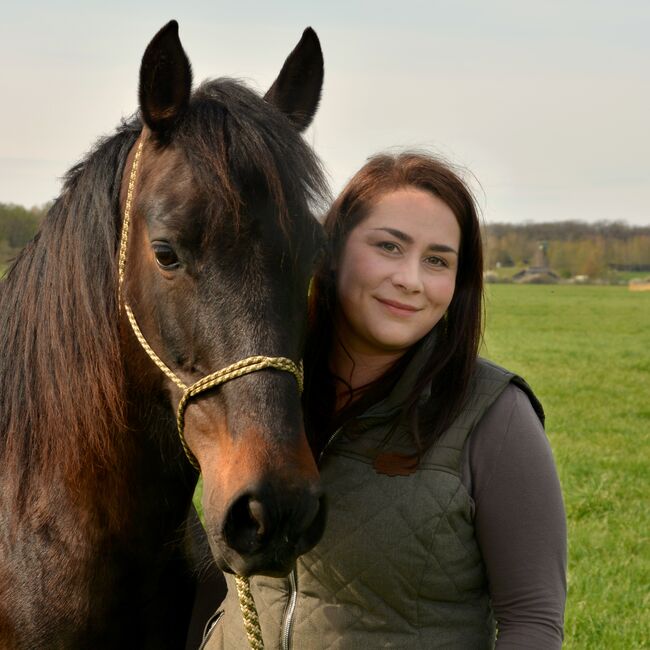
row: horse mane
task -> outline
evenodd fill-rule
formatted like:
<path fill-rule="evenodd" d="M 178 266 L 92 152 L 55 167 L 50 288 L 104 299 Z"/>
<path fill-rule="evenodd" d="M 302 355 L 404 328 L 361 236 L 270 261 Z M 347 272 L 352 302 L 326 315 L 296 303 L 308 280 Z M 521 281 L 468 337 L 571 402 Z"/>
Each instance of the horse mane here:
<path fill-rule="evenodd" d="M 62 193 L 49 210 L 37 235 L 20 254 L 5 277 L 0 294 L 0 345 L 3 351 L 0 368 L 0 457 L 4 472 L 13 472 L 16 484 L 26 488 L 31 476 L 38 475 L 41 482 L 62 474 L 69 479 L 101 469 L 110 469 L 117 460 L 115 430 L 124 427 L 123 371 L 120 353 L 116 291 L 116 255 L 120 225 L 119 193 L 124 162 L 139 132 L 140 126 L 134 121 L 122 126 L 115 135 L 100 141 L 92 152 L 66 174 Z"/>
<path fill-rule="evenodd" d="M 51 207 L 36 237 L 24 248 L 0 284 L 0 443 L 0 462 L 25 500 L 30 480 L 49 481 L 62 475 L 78 490 L 80 477 L 106 476 L 119 468 L 125 438 L 125 380 L 119 340 L 116 261 L 121 221 L 119 197 L 125 161 L 142 128 L 139 118 L 123 123 L 116 134 L 99 141 L 94 149 L 66 174 L 62 193 Z M 293 201 L 318 202 L 328 195 L 319 162 L 288 120 L 247 88 L 230 79 L 205 82 L 193 95 L 186 116 L 172 139 L 184 152 L 195 178 L 237 215 L 243 203 L 241 181 L 252 174 L 264 181 L 279 210 L 281 227 L 287 226 Z"/>

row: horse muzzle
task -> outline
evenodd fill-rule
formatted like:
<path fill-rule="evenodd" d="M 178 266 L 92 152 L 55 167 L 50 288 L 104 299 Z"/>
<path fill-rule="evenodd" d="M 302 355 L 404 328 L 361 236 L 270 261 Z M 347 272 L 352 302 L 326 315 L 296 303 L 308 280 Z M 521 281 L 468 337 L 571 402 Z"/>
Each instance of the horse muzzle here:
<path fill-rule="evenodd" d="M 287 575 L 292 568 L 297 557 L 313 548 L 322 536 L 326 521 L 326 507 L 325 498 L 319 485 L 313 484 L 301 489 L 284 486 L 278 484 L 266 483 L 242 491 L 230 502 L 217 533 L 210 540 L 212 550 L 218 565 L 223 571 L 244 576 L 260 574 L 276 577 Z"/>

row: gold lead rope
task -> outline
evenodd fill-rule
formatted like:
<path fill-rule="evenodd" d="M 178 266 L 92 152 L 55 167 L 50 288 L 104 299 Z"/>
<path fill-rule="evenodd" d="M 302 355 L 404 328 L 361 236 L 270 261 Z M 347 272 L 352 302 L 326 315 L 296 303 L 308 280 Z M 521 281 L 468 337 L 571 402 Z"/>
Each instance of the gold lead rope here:
<path fill-rule="evenodd" d="M 250 584 L 248 578 L 240 576 L 235 576 L 236 583 L 240 607 L 249 644 L 252 650 L 264 650 L 264 646 L 263 642 L 258 614 L 250 589 Z"/>
<path fill-rule="evenodd" d="M 144 136 L 140 135 L 131 169 L 125 206 L 119 250 L 118 267 L 118 304 L 123 304 L 128 320 L 137 339 L 147 354 L 156 365 L 183 393 L 177 409 L 177 424 L 180 440 L 189 462 L 200 472 L 200 465 L 187 445 L 184 435 L 184 413 L 190 399 L 195 396 L 231 380 L 262 369 L 271 368 L 285 371 L 295 375 L 300 392 L 303 386 L 303 375 L 301 366 L 288 358 L 280 357 L 254 356 L 236 362 L 197 381 L 188 387 L 160 358 L 147 342 L 139 327 L 133 312 L 123 296 L 123 288 L 126 266 L 128 238 L 132 204 L 138 169 L 143 148 Z M 235 576 L 239 600 L 249 644 L 252 650 L 263 650 L 264 646 L 261 633 L 259 618 L 251 592 L 248 578 L 241 576 Z"/>

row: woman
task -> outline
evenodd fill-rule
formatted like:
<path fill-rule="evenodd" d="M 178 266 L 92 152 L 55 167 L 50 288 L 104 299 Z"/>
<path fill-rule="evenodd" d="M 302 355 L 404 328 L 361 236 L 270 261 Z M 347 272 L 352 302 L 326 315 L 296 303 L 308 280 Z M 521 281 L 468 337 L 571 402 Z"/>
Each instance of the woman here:
<path fill-rule="evenodd" d="M 541 406 L 524 380 L 476 356 L 481 335 L 483 261 L 479 224 L 472 194 L 448 166 L 424 154 L 374 156 L 352 179 L 331 208 L 324 222 L 330 249 L 314 279 L 311 295 L 311 329 L 305 359 L 305 424 L 319 463 L 329 506 L 328 524 L 322 542 L 298 560 L 296 571 L 288 579 L 251 578 L 266 648 L 491 648 L 496 640 L 496 648 L 561 648 L 565 595 L 566 531 L 561 492 L 550 448 L 543 430 Z M 223 615 L 210 633 L 206 648 L 247 648 L 235 587 L 230 584 Z"/>

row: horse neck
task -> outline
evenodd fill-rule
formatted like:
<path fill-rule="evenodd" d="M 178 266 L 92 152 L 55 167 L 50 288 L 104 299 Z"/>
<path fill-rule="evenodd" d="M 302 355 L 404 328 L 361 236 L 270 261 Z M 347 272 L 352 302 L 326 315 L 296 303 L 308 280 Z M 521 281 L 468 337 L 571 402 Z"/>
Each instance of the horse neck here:
<path fill-rule="evenodd" d="M 140 376 L 134 381 L 127 379 L 129 402 L 127 409 L 128 429 L 125 434 L 138 439 L 132 452 L 129 469 L 123 478 L 127 489 L 137 487 L 139 500 L 132 505 L 136 517 L 158 513 L 166 519 L 187 515 L 198 476 L 186 458 L 179 440 L 173 408 L 166 393 L 161 388 L 160 376 L 155 376 L 151 382 L 147 382 Z"/>

